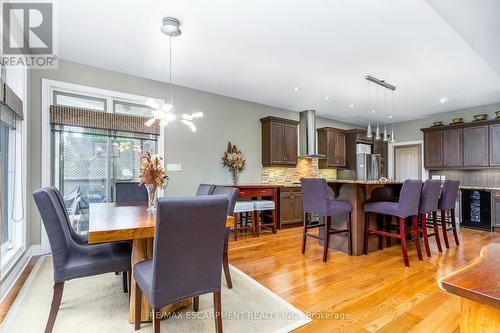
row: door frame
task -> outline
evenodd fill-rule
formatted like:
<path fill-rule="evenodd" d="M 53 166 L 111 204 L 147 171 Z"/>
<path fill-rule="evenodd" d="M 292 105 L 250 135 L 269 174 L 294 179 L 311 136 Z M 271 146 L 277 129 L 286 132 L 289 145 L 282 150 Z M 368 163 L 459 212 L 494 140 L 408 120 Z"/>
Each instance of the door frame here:
<path fill-rule="evenodd" d="M 51 169 L 52 156 L 52 149 L 50 119 L 50 106 L 53 101 L 54 91 L 58 91 L 67 93 L 82 94 L 96 97 L 105 98 L 107 102 L 106 112 L 112 112 L 114 100 L 126 101 L 132 103 L 144 105 L 151 97 L 137 95 L 99 88 L 43 78 L 42 83 L 41 108 L 41 123 L 42 141 L 41 164 L 41 186 L 43 187 L 52 185 Z M 41 254 L 46 254 L 50 252 L 50 246 L 45 229 L 41 220 L 40 221 L 41 242 L 40 249 Z M 158 140 L 158 153 L 165 157 L 165 128 L 160 128 L 160 136 Z M 166 102 L 163 99 L 153 98 L 160 105 Z"/>
<path fill-rule="evenodd" d="M 421 161 L 421 172 L 422 180 L 428 179 L 428 172 L 424 166 L 424 157 L 423 159 L 424 151 L 423 140 L 415 140 L 413 141 L 408 141 L 392 143 L 389 143 L 388 148 L 388 174 L 389 178 L 394 179 L 395 173 L 394 149 L 395 147 L 408 146 L 413 146 L 420 145 Z"/>

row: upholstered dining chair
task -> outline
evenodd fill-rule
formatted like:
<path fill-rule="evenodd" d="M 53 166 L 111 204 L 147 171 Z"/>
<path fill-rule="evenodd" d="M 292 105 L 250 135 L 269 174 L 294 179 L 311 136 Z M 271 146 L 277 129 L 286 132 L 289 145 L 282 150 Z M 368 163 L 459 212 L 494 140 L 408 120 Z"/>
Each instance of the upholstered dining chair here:
<path fill-rule="evenodd" d="M 443 185 L 439 201 L 438 208 L 441 212 L 441 224 L 443 233 L 443 237 L 446 248 L 448 249 L 450 248 L 449 243 L 447 232 L 451 230 L 453 231 L 453 234 L 456 245 L 460 245 L 457 230 L 455 216 L 455 205 L 459 189 L 459 181 L 455 180 L 446 180 Z M 449 212 L 450 218 L 448 221 L 447 217 L 447 212 Z M 450 228 L 447 227 L 447 224 L 451 224 Z"/>
<path fill-rule="evenodd" d="M 329 186 L 324 178 L 302 178 L 301 185 L 303 196 L 303 204 L 304 218 L 303 225 L 302 254 L 305 254 L 306 240 L 308 236 L 322 240 L 324 244 L 323 258 L 323 262 L 327 261 L 329 249 L 329 243 L 330 235 L 334 234 L 343 233 L 347 234 L 349 254 L 352 254 L 351 223 L 352 204 L 344 201 L 334 199 L 333 191 L 329 190 Z M 331 217 L 338 214 L 348 214 L 346 229 L 331 229 Z M 310 228 L 324 227 L 324 236 L 322 237 L 307 233 Z M 309 220 L 310 214 L 318 214 L 324 222 L 320 224 L 316 224 L 310 225 Z"/>
<path fill-rule="evenodd" d="M 365 220 L 364 231 L 364 254 L 368 255 L 368 236 L 372 234 L 379 235 L 379 248 L 382 249 L 383 236 L 386 236 L 400 239 L 405 266 L 409 267 L 409 262 L 407 253 L 406 240 L 407 233 L 406 228 L 406 218 L 411 217 L 412 221 L 412 234 L 415 239 L 415 243 L 419 260 L 423 260 L 420 245 L 418 227 L 418 217 L 420 194 L 421 196 L 422 182 L 419 180 L 414 180 L 407 179 L 403 183 L 398 202 L 389 201 L 369 202 L 364 205 Z M 392 233 L 391 230 L 387 231 L 369 229 L 369 213 L 381 214 L 388 216 L 399 217 L 399 234 Z"/>
<path fill-rule="evenodd" d="M 439 235 L 439 231 L 437 221 L 437 214 L 439 197 L 441 189 L 441 180 L 426 180 L 423 185 L 421 193 L 419 208 L 419 212 L 421 220 L 422 232 L 425 250 L 428 257 L 431 257 L 430 247 L 429 244 L 428 237 L 435 236 L 438 249 L 439 252 L 442 252 L 442 249 Z M 427 226 L 427 215 L 432 213 L 432 226 Z M 431 234 L 428 234 L 428 228 L 432 228 L 435 232 Z"/>
<path fill-rule="evenodd" d="M 131 249 L 129 243 L 107 243 L 82 246 L 75 241 L 71 235 L 70 225 L 56 189 L 51 187 L 47 187 L 38 190 L 33 193 L 34 200 L 38 208 L 49 239 L 53 260 L 54 280 L 52 304 L 44 333 L 52 332 L 62 298 L 65 281 L 112 272 L 131 271 Z"/>
<path fill-rule="evenodd" d="M 202 195 L 211 195 L 213 192 L 216 186 L 212 184 L 200 184 L 198 187 L 196 194 L 197 196 Z"/>
<path fill-rule="evenodd" d="M 235 205 L 239 195 L 239 189 L 237 188 L 220 186 L 216 186 L 212 194 L 215 195 L 225 195 L 228 199 L 228 203 L 227 216 L 234 216 Z M 223 266 L 225 278 L 229 289 L 232 289 L 232 282 L 230 274 L 228 259 L 228 248 L 229 244 L 230 228 L 226 226 L 225 232 L 223 254 Z"/>
<path fill-rule="evenodd" d="M 141 300 L 143 294 L 154 309 L 153 322 L 154 333 L 160 333 L 160 317 L 156 312 L 165 306 L 193 296 L 193 309 L 198 312 L 199 304 L 199 296 L 208 293 L 213 293 L 214 301 L 214 311 L 216 331 L 222 333 L 221 302 L 221 275 L 222 255 L 224 243 L 224 232 L 227 215 L 228 199 L 226 195 L 212 195 L 214 196 L 172 197 L 159 199 L 157 209 L 157 222 L 155 232 L 155 241 L 153 247 L 153 259 L 140 262 L 135 265 L 133 272 L 136 281 L 135 312 L 135 329 L 140 329 Z"/>
<path fill-rule="evenodd" d="M 148 195 L 146 187 L 138 182 L 115 182 L 115 203 L 136 202 L 148 202 Z"/>

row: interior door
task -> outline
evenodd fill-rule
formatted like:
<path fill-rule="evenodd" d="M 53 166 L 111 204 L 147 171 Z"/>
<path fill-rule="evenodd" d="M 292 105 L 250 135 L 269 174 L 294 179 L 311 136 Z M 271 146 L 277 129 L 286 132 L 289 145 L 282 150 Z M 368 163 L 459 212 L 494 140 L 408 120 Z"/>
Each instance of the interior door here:
<path fill-rule="evenodd" d="M 414 145 L 410 146 L 406 146 L 394 147 L 394 164 L 395 162 L 394 171 L 395 175 L 394 176 L 395 180 L 416 179 L 422 179 L 421 168 L 421 150 L 420 145 Z"/>

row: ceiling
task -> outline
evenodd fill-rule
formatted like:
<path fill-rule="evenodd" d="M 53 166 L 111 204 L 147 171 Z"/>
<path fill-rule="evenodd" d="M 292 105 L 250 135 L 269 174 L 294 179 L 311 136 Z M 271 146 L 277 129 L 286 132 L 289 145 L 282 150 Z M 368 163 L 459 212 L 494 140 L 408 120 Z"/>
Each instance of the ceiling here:
<path fill-rule="evenodd" d="M 368 120 L 383 122 L 392 114 L 394 121 L 414 119 L 437 113 L 500 102 L 500 22 L 500 0 L 483 0 L 479 10 L 476 0 L 307 0 L 249 0 L 245 1 L 217 0 L 208 1 L 164 0 L 135 1 L 113 0 L 66 0 L 57 2 L 59 58 L 167 82 L 168 38 L 160 32 L 160 21 L 165 16 L 175 16 L 181 21 L 183 34 L 173 40 L 173 77 L 176 84 L 251 101 L 298 111 L 314 108 L 319 115 L 356 124 L 365 124 Z M 377 104 L 376 89 L 372 84 L 371 93 L 364 77 L 368 74 L 383 79 L 397 87 L 392 111 L 390 97 L 380 90 Z M 448 98 L 447 103 L 441 103 L 440 98 Z"/>

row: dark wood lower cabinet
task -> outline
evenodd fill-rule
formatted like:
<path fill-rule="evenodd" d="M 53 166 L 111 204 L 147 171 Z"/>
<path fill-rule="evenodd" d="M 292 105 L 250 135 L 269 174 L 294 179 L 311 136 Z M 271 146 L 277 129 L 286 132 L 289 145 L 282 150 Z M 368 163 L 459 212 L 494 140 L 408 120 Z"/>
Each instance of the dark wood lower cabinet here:
<path fill-rule="evenodd" d="M 492 225 L 495 229 L 496 231 L 500 231 L 500 191 L 494 191 L 492 194 Z"/>
<path fill-rule="evenodd" d="M 302 223 L 303 214 L 302 197 L 301 188 L 282 188 L 280 195 L 280 222 L 282 227 L 288 224 Z"/>

